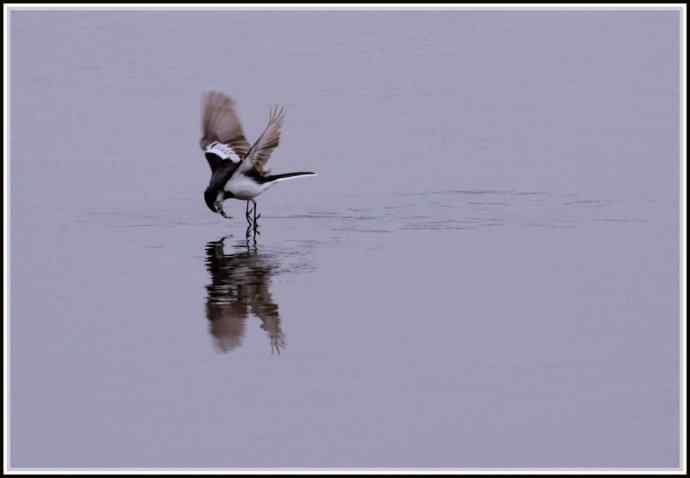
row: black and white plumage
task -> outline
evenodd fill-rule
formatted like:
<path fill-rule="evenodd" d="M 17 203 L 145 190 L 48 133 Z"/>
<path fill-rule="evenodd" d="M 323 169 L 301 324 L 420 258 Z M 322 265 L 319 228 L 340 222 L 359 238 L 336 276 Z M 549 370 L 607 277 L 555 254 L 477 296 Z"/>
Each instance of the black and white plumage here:
<path fill-rule="evenodd" d="M 265 167 L 273 151 L 280 144 L 280 136 L 285 112 L 284 108 L 273 108 L 270 113 L 268 123 L 263 132 L 250 148 L 246 138 L 233 100 L 222 92 L 212 91 L 205 94 L 202 101 L 202 136 L 200 144 L 211 170 L 211 178 L 204 194 L 205 203 L 211 211 L 230 218 L 224 211 L 222 203 L 227 199 L 247 200 L 246 216 L 256 233 L 256 222 L 257 218 L 255 198 L 278 182 L 288 179 L 317 174 L 313 172 L 295 172 L 280 174 L 269 174 Z M 249 207 L 250 201 L 253 206 L 254 218 L 252 223 Z"/>

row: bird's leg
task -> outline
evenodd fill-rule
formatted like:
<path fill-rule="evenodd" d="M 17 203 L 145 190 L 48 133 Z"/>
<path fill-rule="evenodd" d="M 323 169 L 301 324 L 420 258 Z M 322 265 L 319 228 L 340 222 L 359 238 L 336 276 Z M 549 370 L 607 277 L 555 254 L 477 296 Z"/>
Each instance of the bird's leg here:
<path fill-rule="evenodd" d="M 251 240 L 250 241 L 250 236 L 249 229 L 248 227 L 246 238 L 246 244 L 247 252 L 254 253 L 255 253 L 257 248 L 257 244 L 255 239 Z"/>
<path fill-rule="evenodd" d="M 249 225 L 250 224 L 251 226 L 251 218 L 249 208 L 249 200 L 247 200 L 246 203 L 245 217 Z"/>
<path fill-rule="evenodd" d="M 253 205 L 253 218 L 254 232 L 255 236 L 258 232 L 259 235 L 260 233 L 258 230 L 258 218 L 261 217 L 261 214 L 257 215 L 257 207 L 256 203 L 253 199 L 252 201 Z"/>

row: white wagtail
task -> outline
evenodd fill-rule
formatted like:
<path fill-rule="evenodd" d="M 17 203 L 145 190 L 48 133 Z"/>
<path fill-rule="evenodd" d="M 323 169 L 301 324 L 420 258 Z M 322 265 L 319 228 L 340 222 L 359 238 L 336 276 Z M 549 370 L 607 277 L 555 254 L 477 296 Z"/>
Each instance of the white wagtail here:
<path fill-rule="evenodd" d="M 211 176 L 209 184 L 204 193 L 204 200 L 210 210 L 229 219 L 222 206 L 223 201 L 230 198 L 247 201 L 245 215 L 250 225 L 257 232 L 256 222 L 260 215 L 257 216 L 255 198 L 276 183 L 291 178 L 317 174 L 313 172 L 295 172 L 279 174 L 268 174 L 265 166 L 272 152 L 279 144 L 281 128 L 285 110 L 275 107 L 271 109 L 267 126 L 251 148 L 244 134 L 233 100 L 222 92 L 210 91 L 202 97 L 202 136 L 200 144 L 211 169 Z M 253 206 L 253 222 L 250 214 L 249 203 Z"/>

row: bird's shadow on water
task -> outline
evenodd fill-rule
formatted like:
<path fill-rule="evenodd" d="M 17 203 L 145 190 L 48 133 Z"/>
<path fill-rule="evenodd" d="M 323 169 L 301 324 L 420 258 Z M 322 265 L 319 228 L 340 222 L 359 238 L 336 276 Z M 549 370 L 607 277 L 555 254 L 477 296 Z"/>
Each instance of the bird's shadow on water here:
<path fill-rule="evenodd" d="M 207 285 L 206 316 L 209 322 L 209 329 L 217 349 L 222 352 L 227 352 L 239 347 L 245 334 L 247 321 L 252 315 L 261 322 L 260 327 L 268 334 L 272 353 L 279 353 L 286 345 L 284 333 L 281 326 L 279 307 L 271 293 L 271 279 L 278 269 L 279 264 L 276 256 L 261 253 L 255 240 L 249 238 L 241 241 L 233 241 L 227 236 L 217 240 L 208 242 L 205 247 L 207 269 L 210 275 L 211 283 Z"/>

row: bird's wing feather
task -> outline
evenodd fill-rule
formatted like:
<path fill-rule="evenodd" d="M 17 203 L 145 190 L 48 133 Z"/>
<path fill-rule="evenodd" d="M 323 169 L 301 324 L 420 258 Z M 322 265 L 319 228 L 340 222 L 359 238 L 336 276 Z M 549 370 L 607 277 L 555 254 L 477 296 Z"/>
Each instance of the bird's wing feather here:
<path fill-rule="evenodd" d="M 242 161 L 246 163 L 243 168 L 247 170 L 253 168 L 257 170 L 260 174 L 263 174 L 265 165 L 269 159 L 272 152 L 279 144 L 282 124 L 285 114 L 285 109 L 281 107 L 273 107 L 270 112 L 268 124 L 263 132 L 249 150 L 247 154 L 247 161 Z"/>
<path fill-rule="evenodd" d="M 219 160 L 231 159 L 237 162 L 247 155 L 250 148 L 237 113 L 234 100 L 219 91 L 209 91 L 202 97 L 202 134 L 200 145 L 206 156 L 212 171 Z"/>

